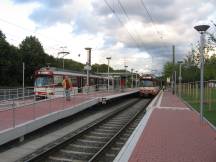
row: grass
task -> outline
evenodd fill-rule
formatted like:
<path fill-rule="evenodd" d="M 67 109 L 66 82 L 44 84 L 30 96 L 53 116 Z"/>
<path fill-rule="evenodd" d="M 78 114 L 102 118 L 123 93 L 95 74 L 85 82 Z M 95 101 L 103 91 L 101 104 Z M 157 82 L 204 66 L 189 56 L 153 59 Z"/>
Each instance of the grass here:
<path fill-rule="evenodd" d="M 215 126 L 216 126 L 216 88 L 210 88 L 212 89 L 205 90 L 204 97 L 204 101 L 203 114 L 205 118 L 209 121 Z M 188 92 L 182 93 L 182 98 L 196 110 L 199 112 L 200 112 L 200 102 L 199 98 L 200 94 L 198 89 L 197 94 L 198 95 L 194 95 L 195 93 L 192 96 L 192 93 L 189 94 Z"/>

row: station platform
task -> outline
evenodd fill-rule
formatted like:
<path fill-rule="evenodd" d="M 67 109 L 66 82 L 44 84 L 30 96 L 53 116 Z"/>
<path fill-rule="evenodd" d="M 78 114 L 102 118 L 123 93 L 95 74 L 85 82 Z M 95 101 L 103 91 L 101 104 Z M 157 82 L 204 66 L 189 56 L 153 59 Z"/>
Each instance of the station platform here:
<path fill-rule="evenodd" d="M 198 113 L 192 109 L 191 109 L 181 100 L 170 92 L 166 90 L 165 92 L 161 92 L 153 102 L 148 108 L 146 114 L 127 142 L 122 149 L 114 161 L 123 162 L 127 161 L 132 162 L 191 162 L 216 162 L 216 130 L 211 127 L 206 121 L 201 122 L 200 118 Z"/>
<path fill-rule="evenodd" d="M 64 97 L 55 98 L 46 100 L 42 100 L 37 102 L 33 102 L 33 103 L 5 109 L 3 108 L 0 109 L 0 145 L 8 142 L 12 140 L 23 136 L 33 131 L 42 127 L 58 120 L 72 115 L 86 109 L 103 101 L 109 100 L 123 96 L 129 95 L 138 92 L 138 89 L 127 89 L 123 92 L 117 91 L 111 91 L 109 92 L 105 91 L 93 92 L 86 94 L 77 94 L 71 97 L 71 101 L 66 101 Z"/>

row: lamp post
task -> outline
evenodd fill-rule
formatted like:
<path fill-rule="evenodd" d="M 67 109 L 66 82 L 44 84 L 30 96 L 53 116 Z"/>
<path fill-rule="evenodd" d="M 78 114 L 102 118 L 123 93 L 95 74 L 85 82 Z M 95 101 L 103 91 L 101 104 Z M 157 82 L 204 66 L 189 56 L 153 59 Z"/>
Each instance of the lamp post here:
<path fill-rule="evenodd" d="M 108 61 L 108 84 L 107 82 L 108 91 L 109 93 L 109 65 L 111 58 L 112 57 L 108 57 L 106 58 Z"/>
<path fill-rule="evenodd" d="M 197 25 L 199 26 L 195 26 L 194 29 L 198 31 L 201 35 L 200 36 L 200 118 L 202 123 L 203 119 L 203 97 L 204 97 L 203 93 L 204 89 L 203 85 L 204 75 L 204 50 L 205 38 L 205 34 L 208 29 L 211 26 L 207 25 Z"/>
<path fill-rule="evenodd" d="M 181 66 L 183 62 L 184 61 L 178 61 L 179 67 L 179 79 L 178 77 L 179 81 L 179 95 L 181 98 L 181 82 L 182 78 L 181 71 Z"/>
<path fill-rule="evenodd" d="M 133 71 L 134 69 L 132 67 L 131 72 L 131 88 L 133 88 Z"/>
<path fill-rule="evenodd" d="M 65 48 L 67 47 L 59 47 L 62 48 L 62 51 L 57 53 L 59 54 L 57 55 L 61 55 L 62 53 L 62 57 L 61 57 L 63 60 L 63 70 L 64 68 L 64 58 L 65 56 L 70 54 L 70 53 L 65 51 Z"/>
<path fill-rule="evenodd" d="M 125 65 L 124 68 L 125 66 L 125 88 L 127 88 L 127 67 L 129 66 Z"/>

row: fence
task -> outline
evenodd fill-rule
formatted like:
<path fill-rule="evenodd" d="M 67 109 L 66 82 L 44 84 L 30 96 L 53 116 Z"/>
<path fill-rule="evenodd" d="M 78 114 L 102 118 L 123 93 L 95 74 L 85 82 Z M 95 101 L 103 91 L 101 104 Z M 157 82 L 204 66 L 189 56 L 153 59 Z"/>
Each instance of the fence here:
<path fill-rule="evenodd" d="M 216 125 L 216 81 L 205 81 L 204 84 L 204 103 L 203 101 L 204 106 L 203 108 L 204 116 L 211 122 L 215 125 Z M 181 97 L 187 102 L 194 108 L 199 112 L 200 108 L 200 82 L 196 81 L 197 82 L 182 83 L 180 87 L 180 85 L 177 85 L 177 94 L 180 95 L 181 93 Z"/>
<path fill-rule="evenodd" d="M 19 98 L 14 98 L 1 103 L 2 105 L 0 108 L 0 131 L 11 128 L 15 127 L 20 124 L 33 120 L 34 120 L 40 117 L 51 113 L 69 108 L 73 106 L 81 103 L 87 100 L 90 100 L 96 97 L 102 97 L 110 93 L 115 94 L 115 93 L 119 93 L 120 89 L 114 89 L 112 86 L 108 92 L 105 85 L 97 85 L 97 87 L 101 87 L 99 91 L 95 84 L 95 86 L 90 87 L 86 90 L 87 87 L 83 87 L 79 90 L 80 89 L 73 89 L 71 92 L 71 100 L 66 102 L 66 97 L 65 99 L 64 95 L 58 96 L 51 95 L 46 98 L 47 99 L 40 100 L 36 100 L 36 96 L 34 95 L 33 94 L 29 100 L 29 96 L 25 96 L 23 101 L 23 97 Z M 60 91 L 59 94 L 64 94 L 64 91 Z M 80 91 L 84 93 L 76 93 Z"/>
<path fill-rule="evenodd" d="M 18 88 L 4 89 L 0 89 L 0 101 L 5 100 L 10 100 L 15 98 L 28 97 L 32 96 L 34 92 L 34 88 L 32 87 L 26 87 L 28 88 L 24 88 L 24 96 L 23 93 L 23 88 Z"/>

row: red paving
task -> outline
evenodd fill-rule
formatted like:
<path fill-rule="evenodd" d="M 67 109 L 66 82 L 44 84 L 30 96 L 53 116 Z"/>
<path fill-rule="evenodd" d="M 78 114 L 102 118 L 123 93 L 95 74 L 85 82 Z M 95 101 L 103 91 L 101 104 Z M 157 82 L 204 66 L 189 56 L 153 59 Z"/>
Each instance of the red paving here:
<path fill-rule="evenodd" d="M 0 131 L 7 130 L 5 129 L 13 128 L 13 126 L 18 126 L 16 125 L 22 124 L 35 119 L 36 118 L 41 117 L 50 113 L 62 110 L 69 108 L 71 108 L 74 106 L 79 104 L 97 97 L 109 96 L 110 95 L 118 94 L 118 92 L 108 92 L 110 93 L 104 92 L 92 92 L 94 93 L 84 94 L 80 94 L 71 97 L 71 101 L 65 101 L 65 98 L 55 98 L 54 100 L 42 101 L 35 104 L 28 105 L 24 106 L 22 106 L 13 110 L 13 109 L 4 110 L 0 110 Z M 13 122 L 13 118 L 15 119 Z"/>
<path fill-rule="evenodd" d="M 216 133 L 207 123 L 201 124 L 199 119 L 199 115 L 193 111 L 184 109 L 186 107 L 177 97 L 173 95 L 169 92 L 165 92 L 163 96 L 160 109 L 154 109 L 144 130 L 129 160 L 131 162 L 191 162 L 216 162 Z M 178 107 L 178 110 L 172 109 L 162 108 L 165 107 Z"/>

